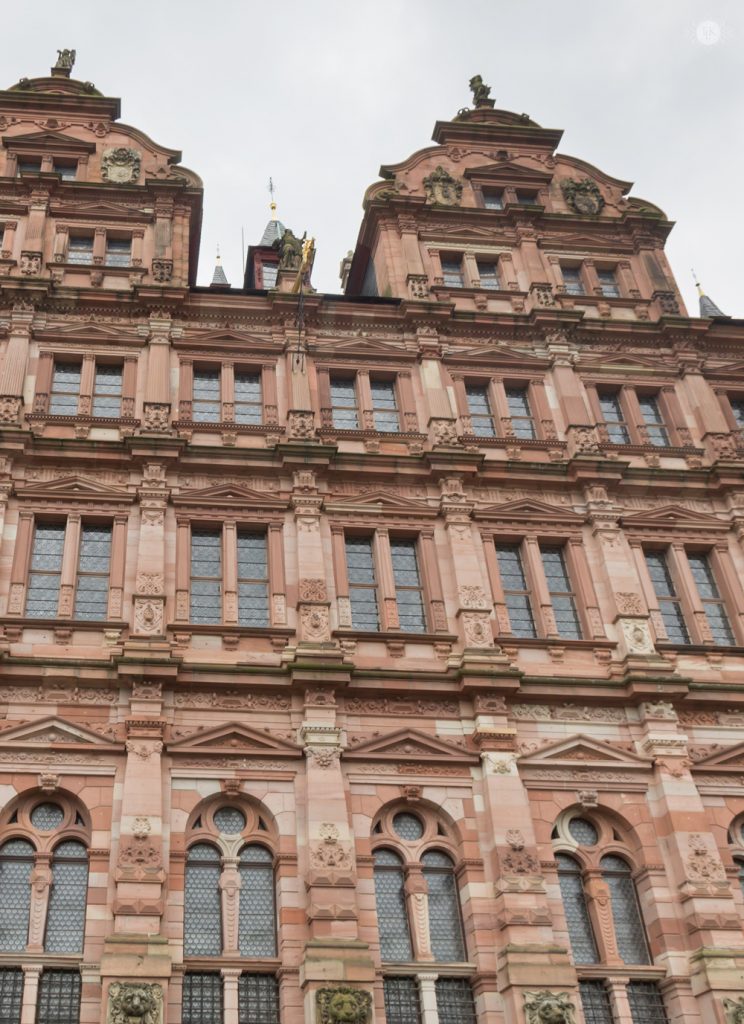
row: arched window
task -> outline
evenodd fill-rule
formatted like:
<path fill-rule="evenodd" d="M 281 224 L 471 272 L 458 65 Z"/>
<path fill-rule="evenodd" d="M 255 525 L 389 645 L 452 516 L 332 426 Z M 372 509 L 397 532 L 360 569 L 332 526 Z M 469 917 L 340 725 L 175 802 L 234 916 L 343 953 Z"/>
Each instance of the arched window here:
<path fill-rule="evenodd" d="M 603 879 L 609 888 L 616 939 L 619 953 L 625 964 L 648 964 L 650 960 L 635 887 L 629 866 L 621 857 L 614 855 L 606 855 L 599 861 Z"/>
<path fill-rule="evenodd" d="M 435 961 L 464 961 L 466 957 L 459 898 L 452 859 L 446 854 L 438 850 L 428 850 L 421 857 L 423 875 L 427 882 L 428 894 L 429 929 L 431 946 Z"/>
<path fill-rule="evenodd" d="M 735 862 L 737 867 L 739 884 L 744 895 L 744 860 L 737 858 Z"/>
<path fill-rule="evenodd" d="M 239 856 L 239 870 L 241 882 L 239 912 L 239 948 L 241 956 L 256 957 L 276 957 L 276 940 L 273 856 L 270 850 L 259 844 L 249 844 L 243 848 Z"/>
<path fill-rule="evenodd" d="M 12 839 L 0 846 L 0 950 L 9 952 L 24 951 L 28 941 L 30 903 L 31 895 L 30 878 L 33 867 L 35 850 L 31 843 L 21 839 Z"/>
<path fill-rule="evenodd" d="M 582 866 L 572 857 L 566 854 L 558 853 L 555 858 L 558 868 L 558 876 L 561 894 L 569 935 L 572 954 L 576 964 L 592 964 L 600 962 L 588 911 L 582 876 Z"/>
<path fill-rule="evenodd" d="M 380 938 L 381 958 L 386 960 L 410 961 L 413 955 L 405 898 L 403 861 L 399 855 L 388 849 L 377 849 L 374 855 L 374 875 L 377 917 Z"/>
<path fill-rule="evenodd" d="M 83 950 L 88 879 L 88 860 L 86 847 L 77 840 L 65 840 L 57 845 L 53 852 L 52 869 L 52 881 L 48 909 L 44 947 L 47 953 L 77 953 Z"/>
<path fill-rule="evenodd" d="M 219 851 L 209 843 L 197 843 L 189 848 L 186 865 L 184 902 L 184 954 L 190 956 L 219 956 L 222 952 L 221 905 L 219 884 L 221 872 L 221 859 Z"/>

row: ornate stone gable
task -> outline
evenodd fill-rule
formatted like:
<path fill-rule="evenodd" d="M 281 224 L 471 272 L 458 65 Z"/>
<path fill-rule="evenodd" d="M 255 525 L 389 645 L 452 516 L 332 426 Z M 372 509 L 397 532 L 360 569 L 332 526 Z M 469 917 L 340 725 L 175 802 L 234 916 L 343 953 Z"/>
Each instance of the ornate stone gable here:
<path fill-rule="evenodd" d="M 269 496 L 266 492 L 261 492 L 236 484 L 219 484 L 209 487 L 194 489 L 184 489 L 172 495 L 173 504 L 177 506 L 186 506 L 196 508 L 228 508 L 245 510 L 274 512 L 287 509 L 287 503 L 278 498 Z"/>
<path fill-rule="evenodd" d="M 671 530 L 683 533 L 689 531 L 708 534 L 725 534 L 731 528 L 729 523 L 715 515 L 693 511 L 680 505 L 669 504 L 653 509 L 622 515 L 620 522 L 625 529 L 656 534 L 660 532 L 666 534 Z"/>
<path fill-rule="evenodd" d="M 17 725 L 11 725 L 0 734 L 0 747 L 48 746 L 58 744 L 102 747 L 112 749 L 111 736 L 55 715 L 48 715 L 33 721 Z M 113 731 L 113 727 L 103 723 L 100 728 Z"/>
<path fill-rule="evenodd" d="M 222 756 L 230 754 L 298 758 L 302 756 L 301 748 L 289 741 L 279 738 L 271 731 L 264 732 L 241 723 L 226 723 L 214 728 L 201 730 L 182 738 L 171 741 L 167 745 L 168 752 L 172 755 L 207 755 Z"/>
<path fill-rule="evenodd" d="M 78 503 L 131 504 L 135 498 L 134 494 L 122 489 L 103 484 L 96 480 L 80 476 L 73 475 L 41 483 L 32 483 L 16 489 L 18 499 L 29 503 L 49 505 L 58 503 L 67 506 Z"/>
<path fill-rule="evenodd" d="M 531 499 L 525 499 L 477 508 L 474 513 L 474 517 L 484 521 L 488 520 L 500 523 L 516 523 L 536 525 L 550 525 L 564 529 L 580 529 L 584 523 L 584 518 L 571 510 Z"/>
<path fill-rule="evenodd" d="M 344 761 L 398 761 L 402 758 L 411 758 L 421 763 L 443 763 L 478 764 L 478 756 L 448 741 L 445 741 L 416 729 L 403 728 L 390 733 L 384 737 L 376 737 L 349 748 L 344 755 Z"/>

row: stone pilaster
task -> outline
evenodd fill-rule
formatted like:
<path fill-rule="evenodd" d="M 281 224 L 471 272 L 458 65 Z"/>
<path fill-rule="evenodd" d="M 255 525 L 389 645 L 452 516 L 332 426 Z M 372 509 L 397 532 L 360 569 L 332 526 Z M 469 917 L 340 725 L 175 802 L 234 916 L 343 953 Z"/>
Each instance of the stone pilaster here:
<path fill-rule="evenodd" d="M 137 637 L 160 637 L 164 634 L 165 595 L 165 516 L 169 493 L 166 483 L 166 470 L 164 464 L 157 462 L 149 462 L 144 465 L 141 485 L 138 490 L 140 513 L 139 543 L 135 581 L 133 624 L 133 635 Z"/>

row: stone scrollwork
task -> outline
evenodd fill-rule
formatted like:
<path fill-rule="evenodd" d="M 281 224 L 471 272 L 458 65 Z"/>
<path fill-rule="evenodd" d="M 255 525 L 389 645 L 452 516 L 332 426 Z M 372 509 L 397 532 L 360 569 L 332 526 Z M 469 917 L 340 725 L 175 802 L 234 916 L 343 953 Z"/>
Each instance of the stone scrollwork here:
<path fill-rule="evenodd" d="M 328 607 L 321 605 L 307 605 L 301 608 L 300 617 L 303 638 L 312 642 L 328 642 L 330 638 L 330 624 Z"/>
<path fill-rule="evenodd" d="M 568 993 L 554 993 L 547 990 L 533 992 L 524 993 L 526 1024 L 576 1024 L 575 1009 L 574 1003 L 570 999 Z"/>
<path fill-rule="evenodd" d="M 159 984 L 135 982 L 114 982 L 109 986 L 107 1024 L 162 1024 L 163 996 L 162 988 Z"/>
<path fill-rule="evenodd" d="M 340 986 L 331 988 L 321 988 L 316 991 L 318 1024 L 367 1024 L 371 1015 L 372 997 L 369 992 L 352 988 L 347 986 Z"/>
<path fill-rule="evenodd" d="M 463 628 L 467 647 L 493 647 L 493 637 L 490 625 L 488 612 L 469 611 L 464 613 L 462 617 Z"/>
<path fill-rule="evenodd" d="M 628 619 L 620 620 L 624 638 L 629 653 L 634 654 L 646 655 L 654 653 L 654 646 L 650 634 L 647 623 L 636 620 Z"/>
<path fill-rule="evenodd" d="M 140 176 L 141 152 L 128 147 L 113 147 L 103 151 L 101 162 L 101 174 L 103 181 L 118 184 L 128 184 L 136 182 Z"/>
<path fill-rule="evenodd" d="M 698 833 L 692 833 L 688 841 L 689 855 L 686 862 L 688 880 L 699 883 L 706 883 L 726 880 L 725 870 L 717 854 L 709 849 L 702 835 Z"/>
<path fill-rule="evenodd" d="M 723 999 L 723 1006 L 726 1024 L 744 1024 L 744 997 L 740 997 L 736 1000 L 727 998 Z"/>

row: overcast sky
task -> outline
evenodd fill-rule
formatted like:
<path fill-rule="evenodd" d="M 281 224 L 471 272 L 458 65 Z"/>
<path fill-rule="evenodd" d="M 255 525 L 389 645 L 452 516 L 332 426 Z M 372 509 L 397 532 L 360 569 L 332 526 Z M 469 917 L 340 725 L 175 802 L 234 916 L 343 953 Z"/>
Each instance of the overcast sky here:
<path fill-rule="evenodd" d="M 744 166 L 744 3 L 740 0 L 520 0 L 281 0 L 118 0 L 38 0 L 4 10 L 3 85 L 47 73 L 59 48 L 77 48 L 74 77 L 93 81 L 104 94 L 122 97 L 122 121 L 139 127 L 159 143 L 183 150 L 183 163 L 205 179 L 205 202 L 199 282 L 209 283 L 219 242 L 227 275 L 233 286 L 241 283 L 241 226 L 248 244 L 259 240 L 268 216 L 267 180 L 273 176 L 281 220 L 299 234 L 305 229 L 318 240 L 314 284 L 320 291 L 339 292 L 338 266 L 343 255 L 356 243 L 364 189 L 378 178 L 379 164 L 397 162 L 429 143 L 435 119 L 449 119 L 471 100 L 467 80 L 478 72 L 491 87 L 498 107 L 528 114 L 542 126 L 565 129 L 560 151 L 580 157 L 615 176 L 636 182 L 632 193 L 660 205 L 676 224 L 667 251 L 691 312 L 698 310 L 689 269 L 694 265 L 707 291 L 726 313 L 744 318 L 742 279 L 742 181 Z"/>

